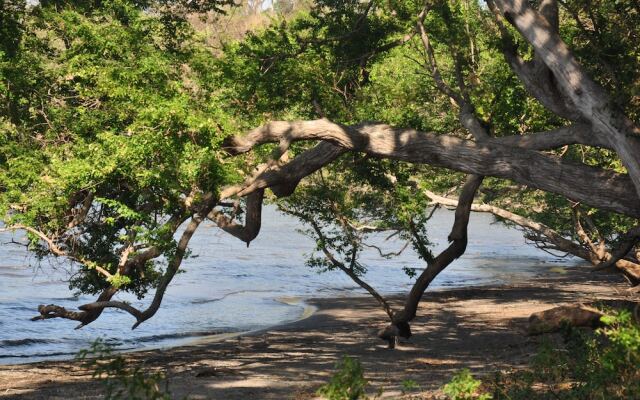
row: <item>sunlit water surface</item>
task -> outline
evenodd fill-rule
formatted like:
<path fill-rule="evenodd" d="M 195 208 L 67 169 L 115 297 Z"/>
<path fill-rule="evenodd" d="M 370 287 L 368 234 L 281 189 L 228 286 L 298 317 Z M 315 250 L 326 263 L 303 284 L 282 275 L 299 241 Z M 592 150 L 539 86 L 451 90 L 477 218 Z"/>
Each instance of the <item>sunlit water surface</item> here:
<path fill-rule="evenodd" d="M 71 309 L 95 299 L 87 296 L 74 297 L 66 282 L 69 266 L 38 263 L 24 248 L 6 242 L 23 240 L 20 234 L 0 233 L 0 363 L 7 364 L 52 359 L 69 358 L 96 338 L 101 337 L 122 349 L 132 349 L 183 344 L 205 335 L 254 330 L 298 319 L 303 313 L 304 303 L 282 302 L 283 298 L 333 297 L 363 295 L 348 277 L 338 272 L 318 273 L 305 266 L 305 257 L 313 248 L 313 241 L 297 231 L 302 228 L 296 220 L 278 213 L 273 207 L 266 207 L 261 233 L 250 247 L 212 226 L 203 226 L 192 239 L 193 256 L 183 263 L 185 273 L 177 275 L 168 290 L 158 313 L 135 330 L 130 329 L 135 321 L 130 315 L 110 308 L 96 321 L 80 330 L 73 330 L 77 322 L 60 319 L 31 322 L 39 304 L 57 304 Z M 527 245 L 520 231 L 495 223 L 491 215 L 473 213 L 470 224 L 467 252 L 439 276 L 429 289 L 501 283 L 546 273 L 553 267 L 572 265 L 578 261 L 554 257 Z M 374 250 L 363 254 L 362 262 L 368 266 L 367 280 L 384 294 L 404 292 L 411 286 L 411 279 L 402 271 L 403 267 L 422 267 L 423 263 L 409 250 L 390 260 L 381 259 Z M 437 212 L 429 223 L 429 237 L 435 244 L 434 253 L 444 248 L 453 218 L 453 212 L 442 210 Z M 134 305 L 143 308 L 148 303 L 127 295 L 118 295 L 118 299 L 130 301 Z M 390 243 L 389 250 L 401 248 L 401 243 Z"/>

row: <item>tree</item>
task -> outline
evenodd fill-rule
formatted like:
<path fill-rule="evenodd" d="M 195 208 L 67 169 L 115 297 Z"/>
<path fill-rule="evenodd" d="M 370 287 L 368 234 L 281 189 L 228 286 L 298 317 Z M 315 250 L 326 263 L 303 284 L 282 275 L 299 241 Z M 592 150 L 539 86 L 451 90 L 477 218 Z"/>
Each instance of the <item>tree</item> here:
<path fill-rule="evenodd" d="M 188 242 L 198 226 L 217 200 L 213 190 L 232 176 L 232 164 L 222 165 L 217 152 L 224 132 L 234 121 L 219 108 L 215 93 L 206 85 L 212 71 L 209 52 L 199 42 L 186 24 L 176 31 L 176 24 L 165 25 L 165 19 L 148 16 L 130 2 L 104 2 L 100 8 L 48 5 L 31 9 L 23 27 L 25 31 L 18 52 L 2 62 L 2 121 L 0 183 L 0 209 L 8 229 L 24 229 L 28 233 L 30 249 L 40 257 L 53 256 L 69 258 L 79 269 L 70 282 L 70 288 L 97 295 L 99 304 L 131 310 L 130 305 L 109 301 L 117 291 L 130 291 L 141 297 L 151 288 L 158 288 L 155 299 L 146 311 L 135 311 L 138 323 L 152 316 L 160 305 L 164 291 L 188 253 Z M 86 306 L 79 313 L 54 306 L 41 306 L 41 318 L 60 316 L 79 321 L 81 326 L 96 320 L 104 307 Z"/>
<path fill-rule="evenodd" d="M 38 319 L 61 317 L 91 323 L 106 306 L 124 309 L 136 318 L 135 326 L 152 317 L 187 251 L 190 238 L 205 217 L 248 244 L 258 235 L 266 188 L 279 198 L 281 207 L 309 224 L 322 257 L 310 259 L 312 265 L 342 270 L 379 300 L 391 322 L 380 334 L 393 345 L 397 336 L 409 337 L 419 301 L 433 279 L 466 250 L 468 217 L 483 182 L 485 199 L 500 203 L 511 199 L 529 217 L 547 218 L 559 209 L 574 215 L 555 223 L 556 235 L 543 229 L 545 237 L 568 241 L 602 268 L 633 261 L 640 207 L 638 105 L 631 100 L 640 75 L 637 67 L 624 62 L 625 74 L 618 74 L 604 50 L 588 64 L 578 56 L 602 45 L 604 33 L 590 30 L 584 22 L 586 6 L 580 2 L 562 2 L 543 0 L 534 6 L 525 1 L 473 1 L 369 2 L 323 0 L 294 19 L 277 21 L 262 31 L 226 45 L 218 58 L 206 50 L 189 28 L 140 12 L 140 3 L 110 2 L 87 9 L 38 6 L 28 18 L 27 31 L 45 30 L 49 37 L 26 36 L 17 54 L 2 64 L 3 103 L 8 105 L 3 127 L 0 179 L 0 208 L 10 229 L 27 229 L 31 248 L 43 257 L 51 254 L 76 260 L 81 272 L 71 284 L 82 291 L 101 295 L 74 312 L 55 305 L 41 306 Z M 356 258 L 371 231 L 393 232 L 407 240 L 427 263 L 401 309 L 395 310 L 361 277 L 365 269 Z M 446 202 L 432 192 L 453 188 L 459 192 L 449 248 L 435 256 L 430 253 L 425 232 L 429 199 Z M 128 290 L 142 296 L 151 288 L 157 289 L 150 307 L 144 311 L 110 299 L 117 291 Z M 578 246 L 565 237 L 579 231 L 587 217 L 616 247 L 605 252 L 585 231 Z M 637 36 L 637 5 L 620 1 L 617 6 L 629 11 L 610 36 Z M 599 30 L 611 11 L 604 4 L 587 17 Z M 618 51 L 628 61 L 637 50 L 633 40 L 621 39 Z M 580 45 L 575 55 L 563 38 L 576 38 Z M 385 75 L 399 69 L 408 71 L 399 80 Z M 610 84 L 612 76 L 629 87 Z M 242 136 L 234 133 L 259 124 Z"/>
<path fill-rule="evenodd" d="M 444 135 L 432 135 L 411 129 L 394 128 L 383 124 L 366 123 L 348 126 L 324 120 L 288 122 L 272 122 L 226 142 L 227 151 L 237 155 L 269 141 L 279 143 L 281 155 L 294 141 L 321 140 L 320 144 L 287 162 L 274 165 L 251 178 L 237 193 L 242 195 L 274 186 L 276 196 L 285 196 L 291 193 L 301 179 L 332 162 L 347 151 L 364 153 L 368 156 L 443 167 L 471 174 L 462 191 L 450 240 L 452 245 L 432 261 L 418 278 L 401 311 L 392 314 L 381 300 L 392 321 L 384 336 L 409 335 L 408 322 L 413 318 L 421 295 L 438 273 L 463 253 L 466 243 L 466 225 L 474 196 L 484 176 L 507 178 L 519 184 L 565 197 L 573 202 L 619 213 L 637 221 L 638 189 L 638 127 L 614 103 L 607 92 L 588 75 L 559 35 L 558 2 L 543 0 L 536 9 L 523 1 L 488 3 L 494 18 L 493 23 L 502 36 L 501 52 L 526 90 L 560 121 L 567 120 L 569 124 L 546 131 L 515 135 L 499 132 L 485 119 L 481 119 L 474 103 L 479 96 L 474 78 L 475 40 L 464 14 L 455 10 L 462 2 L 433 2 L 417 13 L 415 33 L 420 39 L 426 60 L 424 64 L 438 90 L 457 107 L 459 120 L 473 140 Z M 596 250 L 582 228 L 576 207 L 576 229 L 584 243 L 591 243 L 586 251 L 580 246 L 573 246 L 574 252 L 591 259 L 602 269 L 616 264 L 629 255 L 638 241 L 638 227 L 631 227 L 626 234 L 618 234 L 616 238 L 622 244 L 610 254 L 603 250 L 604 240 Z M 570 161 L 541 152 L 575 144 L 612 150 L 622 162 L 626 174 Z M 428 19 L 435 14 L 447 25 L 445 39 L 439 44 L 451 53 L 448 60 L 451 69 L 446 75 L 441 71 L 429 26 L 438 31 L 437 21 Z M 529 47 L 530 54 L 519 55 L 512 27 L 516 29 Z M 314 226 L 324 252 L 326 239 L 318 227 Z M 475 12 L 481 16 L 489 11 L 476 4 Z M 331 254 L 325 254 L 328 261 L 343 269 Z M 627 271 L 637 281 L 637 271 Z M 621 200 L 632 208 L 622 207 Z M 636 269 L 637 261 L 630 263 Z M 462 39 L 469 39 L 468 46 Z"/>

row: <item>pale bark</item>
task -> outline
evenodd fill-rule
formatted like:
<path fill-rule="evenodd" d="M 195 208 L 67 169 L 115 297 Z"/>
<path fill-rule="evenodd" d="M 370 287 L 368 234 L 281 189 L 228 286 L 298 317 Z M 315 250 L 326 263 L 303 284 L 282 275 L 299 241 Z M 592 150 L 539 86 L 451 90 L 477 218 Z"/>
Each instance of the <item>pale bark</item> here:
<path fill-rule="evenodd" d="M 571 121 L 575 121 L 581 117 L 574 111 L 574 105 L 570 99 L 562 94 L 555 82 L 552 71 L 544 63 L 539 54 L 535 53 L 532 60 L 526 61 L 518 54 L 517 44 L 502 22 L 503 16 L 492 0 L 488 0 L 487 4 L 495 15 L 497 24 L 500 30 L 503 44 L 502 49 L 505 58 L 528 92 L 542 104 L 557 115 Z M 554 0 L 544 0 L 540 7 L 541 13 L 547 20 L 556 32 L 558 31 L 557 4 Z"/>
<path fill-rule="evenodd" d="M 490 142 L 500 145 L 533 150 L 549 150 L 559 148 L 568 145 L 579 144 L 595 147 L 612 149 L 609 143 L 598 136 L 591 135 L 591 129 L 588 124 L 580 123 L 574 123 L 574 124 L 559 128 L 543 132 L 529 133 L 525 135 L 513 135 L 490 139 Z"/>
<path fill-rule="evenodd" d="M 398 129 L 382 124 L 364 124 L 354 127 L 336 124 L 326 120 L 287 122 L 280 121 L 273 122 L 251 131 L 244 137 L 233 137 L 226 142 L 226 149 L 232 154 L 243 153 L 258 145 L 269 142 L 279 142 L 285 138 L 290 142 L 302 140 L 325 140 L 348 150 L 362 152 L 374 157 L 395 159 L 413 163 L 429 164 L 468 173 L 509 179 L 527 186 L 562 195 L 577 202 L 635 217 L 640 217 L 640 200 L 635 192 L 627 189 L 633 185 L 628 175 L 570 162 L 545 154 L 525 149 L 516 149 L 499 144 L 499 139 L 491 139 L 482 144 L 448 135 L 435 135 L 408 129 Z M 334 148 L 327 158 L 307 160 L 301 155 L 292 161 L 307 167 L 304 172 L 297 171 L 296 178 L 322 167 L 321 162 L 335 159 L 341 152 Z M 240 193 L 247 194 L 258 188 L 270 187 L 270 182 L 283 183 L 277 176 L 286 165 L 276 170 L 265 171 L 259 179 Z"/>
<path fill-rule="evenodd" d="M 601 135 L 615 150 L 627 169 L 636 192 L 640 197 L 640 129 L 619 110 L 615 108 L 607 92 L 588 75 L 554 28 L 542 14 L 529 6 L 529 2 L 525 0 L 493 0 L 506 20 L 516 28 L 535 50 L 536 56 L 540 58 L 552 74 L 554 81 L 562 95 L 571 101 L 575 115 L 572 119 L 588 121 L 594 128 L 594 135 Z"/>
<path fill-rule="evenodd" d="M 479 204 L 473 203 L 471 209 L 471 211 L 489 213 L 508 221 L 512 222 L 521 227 L 532 230 L 543 235 L 555 246 L 554 250 L 559 250 L 576 256 L 589 261 L 588 253 L 585 248 L 564 237 L 554 230 L 546 225 L 498 207 L 487 204 Z M 453 199 L 438 195 L 430 191 L 424 191 L 433 203 L 449 207 L 455 207 L 459 204 L 457 199 Z"/>
<path fill-rule="evenodd" d="M 536 335 L 546 333 L 556 332 L 566 325 L 577 327 L 590 327 L 594 328 L 601 325 L 600 319 L 604 314 L 600 311 L 592 307 L 577 304 L 579 305 L 561 306 L 557 307 L 540 312 L 535 313 L 530 316 L 527 330 L 529 335 Z"/>

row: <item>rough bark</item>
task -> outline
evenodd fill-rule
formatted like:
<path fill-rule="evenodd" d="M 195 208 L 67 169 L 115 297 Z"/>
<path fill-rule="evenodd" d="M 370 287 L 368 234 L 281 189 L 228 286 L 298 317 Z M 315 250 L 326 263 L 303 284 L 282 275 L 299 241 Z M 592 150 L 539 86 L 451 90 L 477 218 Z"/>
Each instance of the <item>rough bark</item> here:
<path fill-rule="evenodd" d="M 588 124 L 580 123 L 575 123 L 571 125 L 543 132 L 532 133 L 524 135 L 514 135 L 494 138 L 489 142 L 501 145 L 511 147 L 533 150 L 548 150 L 562 147 L 567 145 L 580 144 L 595 147 L 612 149 L 609 143 L 600 137 L 591 134 L 591 128 Z"/>
<path fill-rule="evenodd" d="M 81 311 L 76 311 L 68 310 L 64 307 L 53 304 L 47 305 L 39 305 L 38 309 L 39 315 L 30 319 L 34 321 L 53 318 L 63 318 L 78 321 L 81 323 L 74 329 L 79 329 L 88 324 L 96 320 L 101 314 L 104 308 L 94 309 L 84 309 L 80 308 Z M 102 292 L 96 301 L 99 302 L 107 302 L 119 291 L 114 287 L 109 287 Z"/>
<path fill-rule="evenodd" d="M 618 266 L 623 265 L 633 264 L 635 274 L 633 276 L 636 281 L 640 281 L 640 265 L 623 260 L 634 248 L 640 240 L 640 224 L 627 232 L 622 238 L 620 245 L 610 253 L 606 259 L 596 266 L 595 270 L 599 270 L 608 268 L 614 265 Z"/>
<path fill-rule="evenodd" d="M 282 165 L 278 164 L 270 167 L 258 173 L 255 177 L 251 177 L 244 185 L 236 186 L 223 190 L 220 195 L 221 200 L 235 195 L 240 196 L 245 196 L 257 190 L 268 188 L 278 197 L 285 197 L 293 193 L 298 184 L 302 179 L 332 162 L 348 150 L 328 142 L 322 142 L 312 148 L 305 151 L 296 157 L 291 161 Z M 234 137 L 227 140 L 225 149 L 231 154 L 234 155 L 250 151 L 253 146 L 236 148 L 235 144 L 242 140 L 237 137 Z"/>
<path fill-rule="evenodd" d="M 640 129 L 619 110 L 614 106 L 607 92 L 588 75 L 561 38 L 557 31 L 541 13 L 530 7 L 529 2 L 525 0 L 493 0 L 506 20 L 517 29 L 533 48 L 537 57 L 541 59 L 552 74 L 555 83 L 562 95 L 571 101 L 575 116 L 570 119 L 588 121 L 594 127 L 593 134 L 602 136 L 615 150 L 627 169 L 636 192 L 640 197 Z"/>
<path fill-rule="evenodd" d="M 502 37 L 502 50 L 506 60 L 529 93 L 548 109 L 562 118 L 572 121 L 580 119 L 579 115 L 574 112 L 574 105 L 570 99 L 563 95 L 556 85 L 552 71 L 548 68 L 539 54 L 535 53 L 532 60 L 526 61 L 518 54 L 518 46 L 502 22 L 503 16 L 492 0 L 488 0 L 487 4 L 494 14 Z M 557 2 L 553 0 L 544 0 L 540 6 L 540 12 L 551 26 L 554 32 L 558 32 Z"/>
<path fill-rule="evenodd" d="M 219 228 L 239 239 L 246 243 L 248 248 L 251 241 L 258 235 L 261 225 L 261 218 L 262 206 L 264 195 L 264 189 L 259 189 L 247 196 L 246 208 L 245 225 L 238 224 L 218 210 L 211 211 L 208 215 L 208 218 L 214 221 Z"/>
<path fill-rule="evenodd" d="M 623 259 L 635 244 L 638 238 L 637 228 L 632 229 L 628 234 L 627 240 L 623 240 L 622 247 L 614 250 L 615 254 L 611 254 L 607 249 L 603 238 L 600 238 L 600 242 L 596 244 L 592 241 L 580 222 L 581 216 L 578 210 L 574 208 L 574 217 L 575 231 L 580 240 L 585 244 L 588 249 L 588 260 L 597 267 L 593 270 L 601 270 L 614 265 L 621 270 L 635 283 L 640 282 L 640 265 L 630 261 Z M 626 251 L 624 255 L 620 255 L 620 251 L 625 249 L 628 244 L 631 247 Z"/>
<path fill-rule="evenodd" d="M 635 192 L 627 189 L 633 185 L 628 175 L 570 162 L 531 150 L 517 149 L 499 144 L 499 139 L 491 139 L 482 144 L 448 135 L 435 135 L 408 129 L 398 129 L 382 124 L 365 124 L 355 127 L 340 125 L 324 120 L 289 122 L 273 122 L 253 130 L 243 137 L 232 137 L 226 143 L 226 150 L 232 154 L 247 152 L 256 145 L 269 142 L 308 140 L 325 140 L 348 150 L 362 152 L 374 157 L 395 159 L 408 162 L 434 165 L 472 174 L 510 179 L 527 186 L 562 195 L 577 202 L 635 217 L 640 217 L 640 200 Z M 253 187 L 269 187 L 269 180 L 279 171 L 266 171 L 258 183 L 254 183 Z M 305 160 L 302 154 L 293 160 L 305 166 L 313 165 L 306 170 L 314 171 L 321 167 L 315 160 Z M 328 159 L 333 159 L 340 153 L 335 150 Z M 252 189 L 246 189 L 241 193 L 248 194 Z"/>

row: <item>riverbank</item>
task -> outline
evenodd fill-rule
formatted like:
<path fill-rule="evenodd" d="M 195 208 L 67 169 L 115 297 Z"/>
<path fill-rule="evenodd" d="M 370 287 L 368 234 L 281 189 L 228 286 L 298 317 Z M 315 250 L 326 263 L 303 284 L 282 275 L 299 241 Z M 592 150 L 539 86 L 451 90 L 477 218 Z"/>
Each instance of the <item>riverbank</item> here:
<path fill-rule="evenodd" d="M 592 274 L 569 268 L 542 277 L 505 285 L 434 291 L 426 294 L 412 327 L 415 336 L 401 343 L 396 350 L 388 350 L 385 343 L 376 338 L 375 333 L 385 322 L 385 315 L 373 300 L 366 297 L 321 299 L 308 302 L 319 309 L 309 318 L 246 336 L 176 348 L 128 353 L 126 357 L 148 368 L 165 371 L 170 383 L 169 387 L 175 398 L 206 399 L 313 399 L 315 390 L 331 376 L 335 362 L 345 355 L 356 357 L 362 362 L 372 393 L 382 387 L 385 398 L 400 398 L 402 381 L 411 379 L 421 386 L 425 398 L 436 395 L 439 387 L 461 368 L 469 368 L 476 374 L 490 374 L 497 369 L 510 369 L 524 366 L 536 349 L 541 337 L 527 337 L 523 332 L 529 314 L 563 304 L 604 300 L 629 299 L 623 279 L 618 276 Z M 100 385 L 92 381 L 90 373 L 73 361 L 0 366 L 0 399 L 100 399 Z"/>

